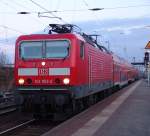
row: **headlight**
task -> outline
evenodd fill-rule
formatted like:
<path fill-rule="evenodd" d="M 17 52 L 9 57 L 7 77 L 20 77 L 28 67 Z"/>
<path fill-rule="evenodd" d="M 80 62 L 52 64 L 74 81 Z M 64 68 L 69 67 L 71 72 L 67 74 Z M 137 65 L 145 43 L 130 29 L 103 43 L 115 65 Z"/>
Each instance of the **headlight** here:
<path fill-rule="evenodd" d="M 70 83 L 70 79 L 68 78 L 64 78 L 63 83 L 66 85 Z"/>
<path fill-rule="evenodd" d="M 45 66 L 46 62 L 41 62 L 41 65 L 44 66 Z"/>
<path fill-rule="evenodd" d="M 18 83 L 22 85 L 23 83 L 24 85 L 24 79 L 20 78 L 18 81 Z"/>

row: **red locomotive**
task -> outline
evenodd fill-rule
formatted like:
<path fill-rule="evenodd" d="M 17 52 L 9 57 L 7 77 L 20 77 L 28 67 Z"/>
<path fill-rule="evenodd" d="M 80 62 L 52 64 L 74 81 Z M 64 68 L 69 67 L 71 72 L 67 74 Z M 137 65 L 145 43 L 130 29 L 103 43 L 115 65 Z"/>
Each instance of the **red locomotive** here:
<path fill-rule="evenodd" d="M 137 73 L 135 69 L 130 65 L 126 63 L 108 51 L 105 47 L 98 45 L 96 41 L 90 36 L 83 33 L 81 34 L 76 34 L 72 33 L 73 27 L 72 25 L 66 25 L 50 24 L 51 29 L 49 34 L 41 34 L 27 35 L 21 36 L 17 39 L 16 43 L 15 56 L 15 78 L 17 91 L 20 93 L 23 98 L 23 102 L 22 104 L 25 109 L 30 108 L 34 113 L 34 115 L 40 115 L 44 113 L 44 115 L 49 116 L 56 117 L 65 113 L 71 113 L 71 111 L 74 111 L 96 101 L 101 91 L 111 88 L 115 86 L 120 86 L 124 85 L 133 80 L 137 77 Z M 52 34 L 53 31 L 57 34 Z"/>

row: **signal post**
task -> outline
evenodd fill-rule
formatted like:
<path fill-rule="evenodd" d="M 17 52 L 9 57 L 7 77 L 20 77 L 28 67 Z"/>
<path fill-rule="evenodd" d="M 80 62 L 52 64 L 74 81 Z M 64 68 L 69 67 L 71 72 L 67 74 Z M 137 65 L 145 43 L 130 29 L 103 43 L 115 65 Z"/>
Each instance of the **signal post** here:
<path fill-rule="evenodd" d="M 145 67 L 145 71 L 146 75 L 147 75 L 148 85 L 150 85 L 150 58 L 149 60 L 150 52 L 150 41 L 149 41 L 146 46 L 145 49 L 144 63 Z"/>

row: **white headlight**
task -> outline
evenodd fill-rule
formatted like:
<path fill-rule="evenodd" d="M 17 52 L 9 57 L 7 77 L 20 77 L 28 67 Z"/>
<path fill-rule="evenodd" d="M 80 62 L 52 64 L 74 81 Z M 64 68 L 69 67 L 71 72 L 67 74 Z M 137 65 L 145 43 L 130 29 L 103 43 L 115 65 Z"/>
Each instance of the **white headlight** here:
<path fill-rule="evenodd" d="M 68 78 L 64 78 L 63 83 L 66 85 L 70 83 L 70 79 Z"/>
<path fill-rule="evenodd" d="M 18 81 L 19 84 L 24 84 L 24 79 L 20 78 Z"/>
<path fill-rule="evenodd" d="M 46 62 L 41 62 L 41 65 L 44 66 L 45 66 Z"/>

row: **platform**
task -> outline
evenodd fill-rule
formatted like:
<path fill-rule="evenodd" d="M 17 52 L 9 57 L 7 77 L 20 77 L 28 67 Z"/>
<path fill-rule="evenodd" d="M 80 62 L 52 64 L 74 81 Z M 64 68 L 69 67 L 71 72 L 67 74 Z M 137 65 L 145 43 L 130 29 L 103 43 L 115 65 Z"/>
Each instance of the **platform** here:
<path fill-rule="evenodd" d="M 63 123 L 52 130 L 43 135 L 44 136 L 98 136 L 150 136 L 150 87 L 148 87 L 146 81 L 144 80 L 140 80 L 114 94 L 102 101 L 95 105 L 91 107 L 87 110 L 81 113 L 69 120 Z"/>

